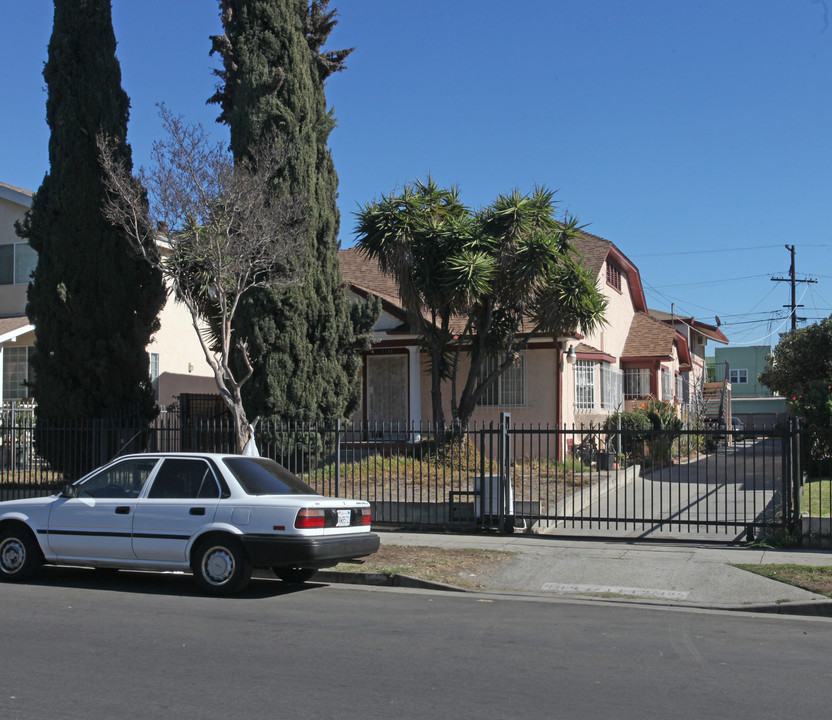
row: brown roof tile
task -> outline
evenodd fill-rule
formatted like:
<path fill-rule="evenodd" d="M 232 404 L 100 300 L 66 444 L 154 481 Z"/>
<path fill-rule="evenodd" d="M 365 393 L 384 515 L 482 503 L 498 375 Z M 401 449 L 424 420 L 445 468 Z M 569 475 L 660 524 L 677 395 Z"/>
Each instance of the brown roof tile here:
<path fill-rule="evenodd" d="M 345 281 L 356 289 L 363 292 L 373 294 L 403 311 L 402 304 L 397 285 L 392 276 L 382 273 L 376 260 L 367 256 L 358 246 L 341 250 L 338 254 L 341 272 Z M 597 236 L 581 231 L 575 239 L 574 243 L 581 258 L 581 264 L 596 276 L 600 274 L 613 243 Z M 459 316 L 452 319 L 452 331 L 461 333 L 465 327 L 465 317 Z M 528 326 L 520 330 L 530 330 Z"/>
<path fill-rule="evenodd" d="M 625 345 L 621 356 L 622 360 L 647 357 L 664 359 L 672 357 L 672 349 L 677 337 L 676 331 L 664 323 L 652 318 L 647 314 L 642 312 L 637 312 L 633 318 Z"/>
<path fill-rule="evenodd" d="M 342 276 L 347 283 L 366 292 L 373 294 L 401 308 L 401 301 L 397 285 L 392 276 L 382 273 L 376 260 L 369 257 L 363 253 L 359 247 L 353 247 L 339 251 L 338 256 Z"/>
<path fill-rule="evenodd" d="M 340 267 L 343 278 L 351 286 L 358 291 L 378 296 L 382 301 L 390 304 L 401 315 L 402 319 L 406 317 L 397 284 L 392 276 L 384 273 L 380 269 L 376 259 L 368 257 L 358 246 L 342 250 L 338 254 Z M 467 319 L 462 316 L 451 317 L 450 330 L 455 333 L 462 333 L 465 328 Z M 406 321 L 400 329 L 407 332 L 408 328 Z M 423 316 L 428 317 L 427 312 Z"/>
<path fill-rule="evenodd" d="M 688 325 L 697 332 L 710 339 L 724 344 L 728 344 L 729 340 L 717 326 L 699 321 L 693 317 L 683 316 L 649 308 L 648 312 L 650 316 L 665 323 L 669 323 L 672 321 L 681 322 Z"/>
<path fill-rule="evenodd" d="M 605 262 L 613 243 L 596 236 L 581 231 L 574 241 L 575 246 L 582 258 L 582 265 L 596 276 L 599 275 Z"/>

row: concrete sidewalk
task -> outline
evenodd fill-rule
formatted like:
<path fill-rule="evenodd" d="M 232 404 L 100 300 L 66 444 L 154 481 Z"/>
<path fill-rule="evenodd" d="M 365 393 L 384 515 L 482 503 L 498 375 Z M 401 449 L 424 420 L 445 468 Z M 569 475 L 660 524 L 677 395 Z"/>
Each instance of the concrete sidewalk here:
<path fill-rule="evenodd" d="M 526 535 L 412 533 L 378 530 L 382 544 L 502 550 L 517 553 L 501 570 L 475 579 L 488 590 L 550 596 L 631 599 L 635 601 L 667 603 L 690 606 L 832 616 L 832 601 L 822 596 L 736 568 L 733 564 L 796 564 L 820 566 L 832 566 L 832 552 L 812 550 L 782 550 L 712 544 L 638 542 Z"/>

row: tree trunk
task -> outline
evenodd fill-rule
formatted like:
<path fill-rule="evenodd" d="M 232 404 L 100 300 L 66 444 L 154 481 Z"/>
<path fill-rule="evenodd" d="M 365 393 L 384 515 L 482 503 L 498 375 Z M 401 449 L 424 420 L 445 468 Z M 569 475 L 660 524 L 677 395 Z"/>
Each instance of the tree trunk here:
<path fill-rule="evenodd" d="M 431 375 L 431 393 L 433 422 L 437 433 L 444 433 L 445 424 L 444 411 L 442 401 L 442 389 L 441 387 L 442 379 L 440 371 L 441 351 L 437 352 L 435 349 L 431 349 L 432 360 Z"/>

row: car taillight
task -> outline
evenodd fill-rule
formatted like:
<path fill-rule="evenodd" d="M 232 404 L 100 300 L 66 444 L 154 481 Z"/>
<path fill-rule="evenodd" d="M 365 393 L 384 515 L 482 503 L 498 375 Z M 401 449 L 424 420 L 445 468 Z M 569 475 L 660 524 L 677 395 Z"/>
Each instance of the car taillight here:
<path fill-rule="evenodd" d="M 355 511 L 360 514 L 360 524 L 369 526 L 371 523 L 371 508 L 360 508 Z"/>
<path fill-rule="evenodd" d="M 312 529 L 325 527 L 326 515 L 323 509 L 304 508 L 299 511 L 295 521 L 295 527 L 299 529 Z"/>

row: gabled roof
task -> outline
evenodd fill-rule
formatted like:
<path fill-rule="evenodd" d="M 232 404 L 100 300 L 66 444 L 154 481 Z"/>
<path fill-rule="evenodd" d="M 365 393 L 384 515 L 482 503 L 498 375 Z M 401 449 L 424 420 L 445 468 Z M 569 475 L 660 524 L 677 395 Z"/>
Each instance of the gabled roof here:
<path fill-rule="evenodd" d="M 358 246 L 339 251 L 338 256 L 342 277 L 351 289 L 361 296 L 374 295 L 380 298 L 384 310 L 402 321 L 402 325 L 394 332 L 411 332 L 396 281 L 392 276 L 382 272 L 376 259 L 368 257 Z M 463 333 L 466 325 L 466 317 L 455 316 L 450 319 L 450 330 L 455 333 Z M 428 315 L 426 311 L 423 316 L 428 320 Z"/>
<path fill-rule="evenodd" d="M 695 331 L 710 339 L 723 344 L 729 344 L 729 340 L 716 325 L 709 324 L 698 321 L 692 316 L 688 317 L 669 313 L 660 310 L 648 309 L 650 316 L 660 321 L 670 324 L 673 322 L 680 322 L 688 326 Z"/>
<path fill-rule="evenodd" d="M 396 283 L 392 276 L 386 274 L 381 271 L 376 260 L 367 256 L 358 246 L 341 250 L 338 254 L 341 273 L 347 284 L 360 295 L 376 295 L 381 299 L 387 311 L 406 322 L 406 317 Z M 638 269 L 612 242 L 581 230 L 573 243 L 581 257 L 581 265 L 597 277 L 601 274 L 605 263 L 609 260 L 615 263 L 622 272 L 626 274 L 635 311 L 646 311 L 646 303 Z M 465 319 L 461 316 L 451 319 L 451 329 L 455 332 L 462 332 L 465 327 Z"/>
<path fill-rule="evenodd" d="M 628 335 L 621 357 L 621 361 L 650 359 L 655 360 L 672 360 L 674 343 L 676 345 L 680 366 L 690 366 L 691 362 L 689 348 L 685 337 L 666 324 L 651 317 L 646 312 L 637 312 L 633 317 Z"/>
<path fill-rule="evenodd" d="M 612 242 L 581 230 L 576 238 L 574 243 L 582 258 L 582 265 L 597 277 L 601 274 L 604 264 L 609 261 L 616 265 L 626 276 L 634 309 L 638 311 L 647 311 L 646 301 L 638 269 Z"/>
<path fill-rule="evenodd" d="M 342 276 L 350 286 L 376 296 L 396 307 L 401 308 L 401 301 L 397 285 L 393 277 L 381 271 L 376 260 L 368 257 L 358 246 L 342 250 L 338 254 L 338 258 Z"/>

